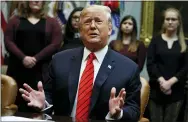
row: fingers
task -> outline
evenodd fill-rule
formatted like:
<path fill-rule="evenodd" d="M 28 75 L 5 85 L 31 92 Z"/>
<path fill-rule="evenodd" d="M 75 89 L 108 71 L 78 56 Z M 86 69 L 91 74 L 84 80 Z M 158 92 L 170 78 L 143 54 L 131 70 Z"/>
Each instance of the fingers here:
<path fill-rule="evenodd" d="M 125 88 L 122 88 L 120 92 L 119 93 L 118 97 L 120 98 L 123 97 L 123 93 L 125 93 Z"/>
<path fill-rule="evenodd" d="M 166 92 L 167 95 L 171 95 L 172 90 L 170 89 L 167 91 Z"/>
<path fill-rule="evenodd" d="M 30 102 L 31 101 L 29 97 L 24 94 L 22 94 L 23 99 L 26 101 Z"/>
<path fill-rule="evenodd" d="M 160 86 L 161 91 L 165 94 L 167 95 L 171 94 L 171 89 L 166 90 L 168 89 L 166 89 L 162 86 Z"/>
<path fill-rule="evenodd" d="M 122 88 L 118 95 L 119 98 L 123 98 L 125 101 L 125 97 L 126 91 L 125 93 L 125 88 Z M 115 98 L 116 90 L 116 88 L 114 86 L 111 90 L 111 94 L 110 98 Z"/>
<path fill-rule="evenodd" d="M 36 63 L 33 59 L 32 61 L 32 57 L 29 63 L 28 67 L 31 68 L 36 65 Z"/>
<path fill-rule="evenodd" d="M 19 90 L 20 93 L 25 95 L 29 97 L 29 92 L 28 92 L 25 90 L 21 88 Z"/>
<path fill-rule="evenodd" d="M 28 68 L 31 68 L 35 65 L 31 64 L 24 67 Z"/>
<path fill-rule="evenodd" d="M 119 107 L 122 108 L 124 105 L 124 99 L 122 98 L 120 99 L 120 103 Z"/>
<path fill-rule="evenodd" d="M 25 82 L 23 85 L 24 87 L 27 91 L 27 92 L 31 93 L 30 92 L 34 90 L 27 84 Z"/>
<path fill-rule="evenodd" d="M 32 104 L 34 103 L 30 102 L 29 101 L 28 106 L 32 107 L 34 105 Z"/>
<path fill-rule="evenodd" d="M 114 86 L 111 90 L 111 92 L 110 99 L 111 99 L 115 98 L 116 90 L 116 88 Z"/>
<path fill-rule="evenodd" d="M 24 63 L 24 66 L 27 68 L 33 68 L 31 67 L 35 66 L 35 62 L 34 64 L 32 63 Z"/>
<path fill-rule="evenodd" d="M 31 68 L 36 65 L 36 59 L 34 57 L 26 56 L 23 61 L 25 67 L 27 68 Z"/>
<path fill-rule="evenodd" d="M 36 64 L 35 61 L 31 60 L 30 61 L 30 65 L 33 66 Z"/>
<path fill-rule="evenodd" d="M 38 85 L 38 90 L 42 92 L 44 92 L 43 87 L 43 85 L 41 81 L 39 81 L 37 87 Z"/>
<path fill-rule="evenodd" d="M 35 57 L 32 57 L 32 59 L 36 64 L 36 60 L 37 61 Z"/>
<path fill-rule="evenodd" d="M 125 102 L 126 95 L 126 92 L 124 90 L 122 97 Z"/>
<path fill-rule="evenodd" d="M 164 92 L 165 92 L 165 90 L 161 85 L 160 87 L 161 91 Z"/>

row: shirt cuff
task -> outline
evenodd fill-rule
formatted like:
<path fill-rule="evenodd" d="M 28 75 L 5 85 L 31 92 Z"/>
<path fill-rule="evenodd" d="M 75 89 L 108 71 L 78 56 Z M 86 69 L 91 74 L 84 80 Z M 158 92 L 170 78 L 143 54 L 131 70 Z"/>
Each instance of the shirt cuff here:
<path fill-rule="evenodd" d="M 54 105 L 49 104 L 45 99 L 45 106 L 42 111 L 42 112 L 52 107 Z"/>
<path fill-rule="evenodd" d="M 110 114 L 110 113 L 109 111 L 105 118 L 105 120 L 120 120 L 123 116 L 123 111 L 122 108 L 120 114 L 117 119 L 112 118 Z"/>

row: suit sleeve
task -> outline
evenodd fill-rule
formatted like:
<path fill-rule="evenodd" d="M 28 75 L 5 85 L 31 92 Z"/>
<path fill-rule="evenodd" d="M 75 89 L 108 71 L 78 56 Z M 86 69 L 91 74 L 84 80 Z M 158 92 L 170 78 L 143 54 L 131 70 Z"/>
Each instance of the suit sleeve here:
<path fill-rule="evenodd" d="M 150 81 L 154 81 L 152 80 L 151 79 L 155 79 L 155 80 L 159 78 L 161 76 L 162 76 L 160 72 L 159 71 L 158 66 L 157 68 L 157 64 L 156 61 L 157 63 L 156 54 L 156 45 L 157 41 L 156 39 L 158 38 L 153 38 L 151 41 L 151 42 L 148 48 L 147 57 L 147 69 L 149 76 L 150 77 Z"/>
<path fill-rule="evenodd" d="M 15 55 L 18 59 L 23 60 L 25 56 L 25 55 L 17 46 L 14 41 L 15 40 L 15 36 L 14 36 L 16 31 L 17 25 L 18 25 L 20 21 L 17 17 L 18 16 L 15 16 L 11 17 L 7 25 L 5 32 L 5 44 L 8 51 Z"/>
<path fill-rule="evenodd" d="M 125 104 L 123 110 L 123 115 L 122 119 L 125 120 L 138 121 L 140 116 L 140 95 L 141 85 L 139 73 L 139 68 L 137 68 L 134 72 L 132 77 L 128 84 L 127 84 L 125 88 L 126 94 Z"/>
<path fill-rule="evenodd" d="M 49 66 L 48 77 L 46 81 L 44 81 L 44 88 L 45 94 L 45 98 L 48 103 L 52 105 L 53 103 L 52 99 L 53 89 L 53 85 L 55 78 L 53 68 L 53 58 Z M 53 107 L 45 111 L 45 113 L 49 114 L 53 113 L 52 112 Z"/>

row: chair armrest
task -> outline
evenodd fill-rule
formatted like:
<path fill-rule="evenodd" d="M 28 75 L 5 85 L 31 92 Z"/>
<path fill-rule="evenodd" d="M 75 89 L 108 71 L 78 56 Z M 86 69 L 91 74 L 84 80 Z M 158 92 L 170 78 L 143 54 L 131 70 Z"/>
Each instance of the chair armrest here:
<path fill-rule="evenodd" d="M 18 109 L 17 105 L 13 104 L 12 104 L 8 106 L 5 106 L 5 109 L 10 109 L 11 110 L 15 109 L 16 111 Z"/>
<path fill-rule="evenodd" d="M 13 104 L 6 106 L 3 108 L 2 108 L 1 112 L 1 116 L 13 116 L 16 112 L 18 109 L 17 105 Z"/>
<path fill-rule="evenodd" d="M 143 117 L 137 122 L 150 122 L 149 119 Z"/>

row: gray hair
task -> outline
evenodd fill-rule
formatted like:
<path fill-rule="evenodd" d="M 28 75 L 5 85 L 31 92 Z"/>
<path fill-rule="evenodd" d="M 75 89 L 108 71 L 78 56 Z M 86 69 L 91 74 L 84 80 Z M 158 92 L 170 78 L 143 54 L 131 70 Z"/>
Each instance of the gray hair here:
<path fill-rule="evenodd" d="M 111 15 L 111 10 L 108 6 L 98 5 L 91 5 L 83 9 L 83 11 L 82 11 L 80 16 L 82 16 L 82 15 L 86 9 L 91 8 L 98 8 L 96 9 L 101 10 L 101 12 L 104 12 L 108 20 L 108 22 L 112 23 L 110 22 L 112 22 Z"/>

